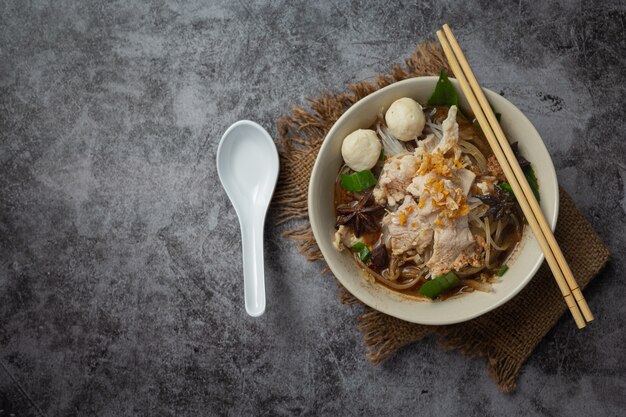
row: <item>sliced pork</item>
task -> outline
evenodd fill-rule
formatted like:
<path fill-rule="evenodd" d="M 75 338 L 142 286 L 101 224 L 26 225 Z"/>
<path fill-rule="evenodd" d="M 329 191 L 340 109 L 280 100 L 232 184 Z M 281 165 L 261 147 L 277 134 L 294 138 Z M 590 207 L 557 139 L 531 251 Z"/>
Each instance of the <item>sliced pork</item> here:
<path fill-rule="evenodd" d="M 433 210 L 432 205 L 427 204 L 420 208 L 411 196 L 406 196 L 402 204 L 398 208 L 396 212 L 388 213 L 383 219 L 383 223 L 387 226 L 391 239 L 391 246 L 393 255 L 401 255 L 410 250 L 416 250 L 417 253 L 422 253 L 426 248 L 432 244 L 433 234 L 432 224 L 437 215 Z"/>
<path fill-rule="evenodd" d="M 481 262 L 479 248 L 469 228 L 467 216 L 456 218 L 448 227 L 439 227 L 435 228 L 434 237 L 433 254 L 426 263 L 433 277 L 444 274 L 452 270 L 459 270 L 467 266 L 480 266 Z"/>
<path fill-rule="evenodd" d="M 457 107 L 452 105 L 449 110 L 447 118 L 443 121 L 442 125 L 443 131 L 443 137 L 435 149 L 438 150 L 445 154 L 445 153 L 451 149 L 458 143 L 459 133 L 459 127 L 457 121 L 456 123 Z"/>
<path fill-rule="evenodd" d="M 399 154 L 393 156 L 386 161 L 381 174 L 377 185 L 372 192 L 377 203 L 382 205 L 386 204 L 393 206 L 402 201 L 407 193 L 406 188 L 411 182 L 419 166 L 418 159 L 412 154 Z"/>

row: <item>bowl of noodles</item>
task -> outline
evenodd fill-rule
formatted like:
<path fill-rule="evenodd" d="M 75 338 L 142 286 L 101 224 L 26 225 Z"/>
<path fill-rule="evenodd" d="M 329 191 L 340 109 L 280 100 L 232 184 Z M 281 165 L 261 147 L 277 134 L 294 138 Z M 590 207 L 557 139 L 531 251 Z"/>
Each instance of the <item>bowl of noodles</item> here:
<path fill-rule="evenodd" d="M 367 306 L 406 321 L 430 325 L 446 325 L 470 320 L 498 307 L 512 298 L 528 284 L 543 261 L 543 254 L 528 226 L 513 192 L 455 80 L 447 78 L 443 70 L 439 77 L 419 77 L 397 82 L 362 99 L 345 112 L 331 128 L 320 149 L 310 178 L 308 204 L 311 227 L 318 245 L 331 270 L 346 289 Z M 498 116 L 503 129 L 552 229 L 556 226 L 558 212 L 558 185 L 553 164 L 541 137 L 528 119 L 510 101 L 485 88 L 486 95 Z"/>

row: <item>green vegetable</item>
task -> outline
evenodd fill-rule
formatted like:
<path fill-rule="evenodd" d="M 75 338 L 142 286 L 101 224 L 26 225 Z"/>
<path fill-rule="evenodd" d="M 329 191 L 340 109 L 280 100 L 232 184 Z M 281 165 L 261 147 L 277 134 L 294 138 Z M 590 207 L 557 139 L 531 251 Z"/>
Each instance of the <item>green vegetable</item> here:
<path fill-rule="evenodd" d="M 508 271 L 509 267 L 505 264 L 503 265 L 502 265 L 500 269 L 496 272 L 496 275 L 499 277 L 501 277 Z"/>
<path fill-rule="evenodd" d="M 540 198 L 538 182 L 535 174 L 531 164 L 525 168 L 523 168 L 523 171 L 531 189 L 534 195 L 538 202 L 540 202 Z M 506 190 L 513 195 L 514 195 L 513 191 L 509 183 L 502 180 L 499 184 L 501 188 Z"/>
<path fill-rule="evenodd" d="M 439 79 L 437 83 L 434 91 L 428 101 L 428 106 L 450 106 L 454 105 L 458 106 L 458 95 L 456 89 L 446 75 L 445 71 L 441 69 Z"/>
<path fill-rule="evenodd" d="M 380 161 L 384 161 L 385 157 L 384 149 L 381 149 L 380 155 L 379 158 Z"/>
<path fill-rule="evenodd" d="M 538 203 L 540 201 L 539 187 L 538 183 L 534 170 L 532 167 L 532 165 L 528 165 L 527 167 L 523 169 L 526 178 L 535 197 Z"/>
<path fill-rule="evenodd" d="M 426 296 L 432 299 L 434 299 L 444 292 L 460 284 L 460 280 L 457 275 L 452 272 L 448 272 L 450 273 L 436 277 L 422 285 L 419 290 L 419 294 Z"/>
<path fill-rule="evenodd" d="M 360 192 L 375 185 L 377 181 L 375 177 L 370 170 L 366 170 L 358 172 L 349 175 L 347 174 L 341 174 L 341 184 L 344 189 L 355 192 Z"/>
<path fill-rule="evenodd" d="M 352 250 L 358 254 L 359 258 L 362 262 L 366 262 L 370 259 L 371 255 L 371 253 L 365 244 L 361 242 L 357 242 L 352 246 Z"/>
<path fill-rule="evenodd" d="M 501 188 L 507 191 L 512 195 L 514 196 L 514 194 L 511 186 L 508 182 L 502 181 L 499 184 Z"/>

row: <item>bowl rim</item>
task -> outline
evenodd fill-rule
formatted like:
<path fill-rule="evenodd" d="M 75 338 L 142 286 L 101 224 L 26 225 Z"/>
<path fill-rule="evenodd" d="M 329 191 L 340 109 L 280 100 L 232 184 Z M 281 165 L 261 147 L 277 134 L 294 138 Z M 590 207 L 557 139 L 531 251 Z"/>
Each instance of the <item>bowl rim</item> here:
<path fill-rule="evenodd" d="M 317 222 L 312 195 L 316 191 L 315 180 L 319 174 L 321 164 L 319 156 L 330 143 L 327 139 L 333 136 L 340 127 L 342 121 L 349 118 L 363 107 L 366 102 L 384 94 L 389 90 L 416 83 L 437 81 L 439 76 L 421 76 L 407 79 L 393 83 L 374 92 L 356 102 L 337 119 L 324 138 L 319 150 L 311 173 L 307 198 L 308 217 L 315 240 L 326 263 L 340 283 L 354 296 L 362 302 L 372 308 L 385 314 L 410 322 L 427 325 L 446 325 L 464 322 L 476 318 L 503 305 L 517 295 L 533 278 L 544 260 L 544 254 L 540 251 L 539 255 L 524 277 L 510 292 L 495 302 L 461 318 L 431 320 L 412 316 L 381 308 L 355 294 L 342 276 L 336 272 L 326 256 L 327 245 L 321 244 L 321 227 Z M 541 151 L 546 153 L 548 157 L 548 162 L 544 168 L 548 170 L 550 176 L 541 179 L 542 184 L 549 183 L 556 191 L 554 198 L 554 211 L 551 217 L 546 219 L 553 232 L 556 226 L 559 212 L 559 193 L 558 181 L 554 164 L 542 138 L 532 123 L 517 106 L 493 91 L 483 87 L 484 92 L 489 100 L 494 95 L 509 103 L 513 112 L 527 121 L 530 128 L 529 134 L 537 136 L 540 140 Z M 458 81 L 454 78 L 449 78 L 457 90 L 460 97 L 465 97 L 459 86 Z M 529 230 L 531 239 L 536 239 Z M 377 283 L 383 289 L 388 289 L 382 285 Z"/>

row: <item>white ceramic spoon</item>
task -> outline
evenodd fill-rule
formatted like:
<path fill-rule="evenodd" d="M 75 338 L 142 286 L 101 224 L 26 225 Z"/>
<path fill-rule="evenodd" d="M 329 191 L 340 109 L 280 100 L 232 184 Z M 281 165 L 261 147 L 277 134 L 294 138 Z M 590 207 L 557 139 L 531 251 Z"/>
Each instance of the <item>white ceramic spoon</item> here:
<path fill-rule="evenodd" d="M 266 304 L 264 276 L 263 239 L 265 216 L 277 181 L 279 169 L 279 160 L 276 147 L 270 135 L 257 123 L 243 119 L 230 126 L 222 137 L 217 150 L 217 169 L 220 180 L 238 215 L 242 237 L 245 306 L 248 315 L 256 317 L 264 313 Z"/>

